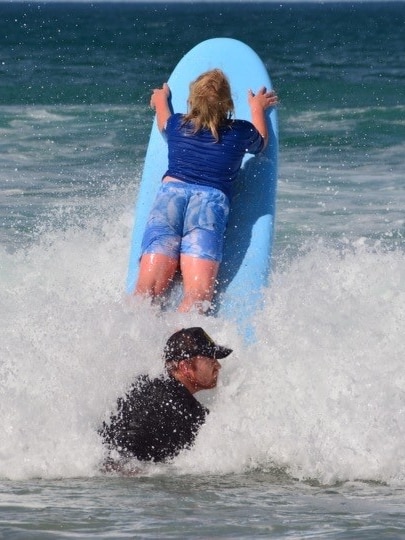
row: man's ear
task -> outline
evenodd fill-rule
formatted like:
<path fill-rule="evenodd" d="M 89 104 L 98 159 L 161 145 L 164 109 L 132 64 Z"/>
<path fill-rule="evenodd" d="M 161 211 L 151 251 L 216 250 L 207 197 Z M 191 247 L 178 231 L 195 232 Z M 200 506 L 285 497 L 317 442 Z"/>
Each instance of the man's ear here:
<path fill-rule="evenodd" d="M 179 371 L 184 374 L 188 372 L 189 366 L 189 362 L 185 360 L 180 360 L 178 363 L 178 367 L 177 365 L 178 371 Z"/>
<path fill-rule="evenodd" d="M 178 369 L 182 374 L 187 375 L 192 371 L 193 371 L 193 367 L 191 362 L 187 360 L 180 360 L 178 364 Z"/>

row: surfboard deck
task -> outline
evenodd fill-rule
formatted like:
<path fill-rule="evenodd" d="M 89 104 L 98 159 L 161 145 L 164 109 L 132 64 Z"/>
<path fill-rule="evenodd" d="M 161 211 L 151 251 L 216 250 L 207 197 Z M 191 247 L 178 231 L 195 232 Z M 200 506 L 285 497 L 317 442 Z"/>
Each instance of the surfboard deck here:
<path fill-rule="evenodd" d="M 277 182 L 278 138 L 277 112 L 274 108 L 266 111 L 269 131 L 269 143 L 263 153 L 257 156 L 245 155 L 235 190 L 226 235 L 224 254 L 220 269 L 213 313 L 237 321 L 243 333 L 251 324 L 252 318 L 262 304 L 263 288 L 267 285 L 270 273 L 275 217 Z M 232 38 L 214 38 L 202 42 L 189 51 L 178 63 L 167 82 L 172 92 L 171 103 L 174 112 L 186 112 L 189 84 L 203 72 L 215 68 L 222 69 L 230 81 L 236 118 L 251 120 L 247 97 L 249 88 L 255 92 L 263 86 L 270 90 L 273 86 L 265 66 L 257 54 L 246 44 Z M 127 281 L 127 293 L 132 294 L 137 280 L 141 242 L 149 212 L 164 173 L 167 169 L 167 145 L 157 126 L 155 118 L 152 128 L 136 204 Z M 177 299 L 175 292 L 170 304 L 175 310 Z"/>

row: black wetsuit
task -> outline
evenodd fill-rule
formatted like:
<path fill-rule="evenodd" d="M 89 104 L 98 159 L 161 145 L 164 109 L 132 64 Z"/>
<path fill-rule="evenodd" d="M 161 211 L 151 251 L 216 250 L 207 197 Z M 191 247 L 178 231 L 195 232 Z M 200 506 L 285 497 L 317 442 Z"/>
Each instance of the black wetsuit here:
<path fill-rule="evenodd" d="M 140 460 L 149 461 L 163 461 L 176 455 L 183 449 L 191 447 L 200 427 L 204 423 L 208 410 L 196 400 L 192 394 L 179 382 L 171 377 L 160 377 L 152 380 L 147 376 L 141 376 L 135 382 L 125 397 L 118 399 L 118 410 L 116 415 L 112 415 L 109 424 L 104 423 L 100 431 L 105 443 L 112 449 L 116 450 L 123 457 L 135 457 Z"/>

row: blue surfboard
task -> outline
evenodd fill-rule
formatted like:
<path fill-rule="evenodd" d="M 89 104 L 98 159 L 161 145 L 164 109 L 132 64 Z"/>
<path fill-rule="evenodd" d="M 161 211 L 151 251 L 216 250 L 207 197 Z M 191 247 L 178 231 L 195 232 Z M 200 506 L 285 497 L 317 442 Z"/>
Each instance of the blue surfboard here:
<path fill-rule="evenodd" d="M 277 112 L 274 108 L 267 111 L 267 119 L 269 131 L 269 143 L 262 154 L 255 156 L 247 155 L 244 159 L 235 190 L 227 229 L 223 259 L 218 278 L 218 286 L 214 303 L 214 310 L 217 315 L 236 321 L 243 333 L 250 327 L 253 315 L 261 308 L 264 288 L 268 283 L 271 266 L 271 258 L 274 232 L 277 180 L 278 140 Z M 167 81 L 172 93 L 171 104 L 174 112 L 186 112 L 190 82 L 203 72 L 215 68 L 221 68 L 229 79 L 235 107 L 235 118 L 251 120 L 247 98 L 248 90 L 257 91 L 263 86 L 271 90 L 272 84 L 265 66 L 257 54 L 246 44 L 232 38 L 213 38 L 198 44 L 182 58 Z M 136 204 L 127 281 L 127 293 L 132 294 L 137 280 L 141 242 L 149 212 L 164 173 L 167 169 L 167 145 L 157 126 L 155 119 L 152 129 Z M 174 295 L 172 305 L 174 310 L 177 300 Z"/>

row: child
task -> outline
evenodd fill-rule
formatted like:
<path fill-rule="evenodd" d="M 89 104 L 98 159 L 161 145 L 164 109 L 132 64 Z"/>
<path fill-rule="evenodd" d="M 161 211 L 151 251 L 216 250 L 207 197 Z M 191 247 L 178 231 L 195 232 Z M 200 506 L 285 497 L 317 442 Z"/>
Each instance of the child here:
<path fill-rule="evenodd" d="M 243 120 L 231 120 L 234 109 L 229 82 L 221 70 L 214 69 L 201 74 L 190 86 L 187 114 L 172 114 L 169 104 L 170 90 L 166 82 L 161 89 L 153 90 L 150 105 L 156 112 L 158 129 L 166 136 L 168 147 L 168 169 L 163 176 L 162 183 L 149 217 L 143 239 L 139 275 L 135 293 L 153 298 L 163 295 L 170 284 L 179 265 L 183 280 L 183 298 L 177 310 L 185 312 L 195 307 L 201 314 L 208 310 L 214 293 L 215 282 L 222 257 L 224 236 L 228 217 L 233 185 L 246 153 L 256 154 L 262 151 L 268 142 L 268 134 L 265 115 L 266 109 L 277 104 L 277 95 L 263 87 L 255 95 L 250 89 L 247 97 L 251 112 L 251 122 Z"/>

